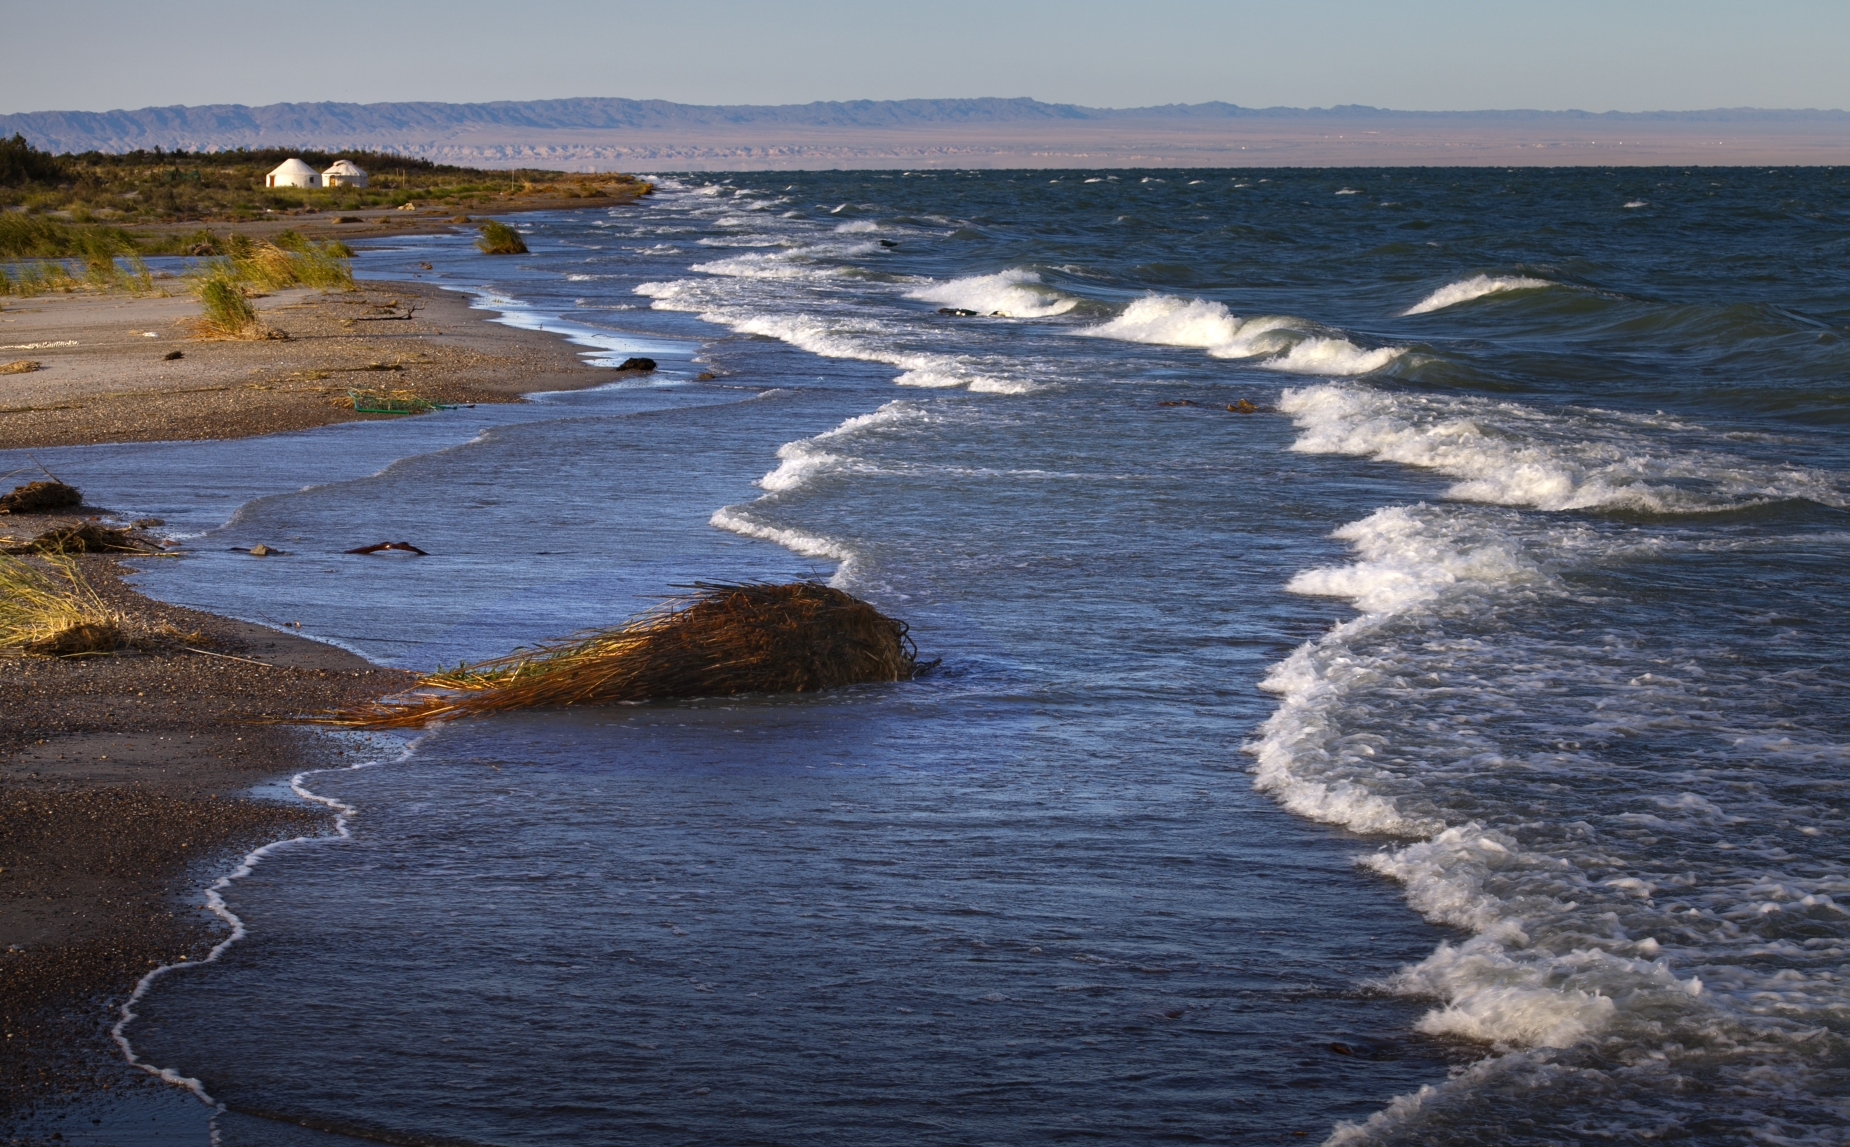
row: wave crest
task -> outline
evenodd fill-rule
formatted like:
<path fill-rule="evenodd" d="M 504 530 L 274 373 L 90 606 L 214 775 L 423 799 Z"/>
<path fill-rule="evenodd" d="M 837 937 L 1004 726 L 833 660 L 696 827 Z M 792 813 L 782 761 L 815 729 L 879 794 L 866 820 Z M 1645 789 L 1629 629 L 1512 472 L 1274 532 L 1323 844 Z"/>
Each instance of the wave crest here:
<path fill-rule="evenodd" d="M 1005 317 L 1026 318 L 1050 317 L 1068 312 L 1078 305 L 1078 300 L 1044 284 L 1038 273 L 1022 269 L 1011 269 L 992 274 L 953 279 L 915 288 L 905 293 L 906 297 L 974 311 L 986 315 L 999 313 Z"/>
<path fill-rule="evenodd" d="M 1490 295 L 1516 291 L 1540 289 L 1557 285 L 1547 280 L 1522 276 L 1492 276 L 1480 274 L 1466 279 L 1451 283 L 1434 291 L 1402 314 L 1409 316 L 1429 313 Z"/>

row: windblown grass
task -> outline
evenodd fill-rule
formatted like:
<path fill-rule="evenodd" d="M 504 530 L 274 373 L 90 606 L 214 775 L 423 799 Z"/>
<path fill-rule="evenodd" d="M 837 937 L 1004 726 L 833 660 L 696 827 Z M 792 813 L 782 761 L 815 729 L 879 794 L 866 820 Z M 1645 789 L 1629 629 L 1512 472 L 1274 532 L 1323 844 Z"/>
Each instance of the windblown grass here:
<path fill-rule="evenodd" d="M 138 246 L 133 236 L 121 228 L 97 225 L 73 225 L 40 215 L 32 215 L 16 212 L 2 212 L 0 216 L 0 257 L 11 259 L 76 257 L 87 260 L 104 257 L 137 253 Z"/>
<path fill-rule="evenodd" d="M 300 286 L 328 289 L 350 289 L 353 285 L 350 263 L 351 250 L 337 241 L 319 243 L 305 239 L 293 231 L 285 231 L 273 242 L 255 242 L 240 234 L 232 234 L 225 243 L 226 255 L 213 269 L 226 271 L 230 279 L 257 291 L 270 291 Z"/>
<path fill-rule="evenodd" d="M 200 334 L 210 337 L 237 339 L 259 339 L 267 337 L 270 332 L 260 321 L 236 280 L 228 273 L 202 275 L 193 282 L 194 293 L 200 302 L 203 314 L 197 325 Z"/>
<path fill-rule="evenodd" d="M 438 720 L 521 708 L 755 693 L 807 692 L 851 684 L 908 680 L 930 666 L 921 666 L 905 625 L 842 591 L 811 582 L 783 584 L 703 585 L 616 628 L 581 633 L 562 641 L 426 676 L 418 684 L 419 692 L 308 718 L 316 723 L 374 729 L 416 727 Z"/>
<path fill-rule="evenodd" d="M 480 228 L 481 235 L 476 244 L 484 254 L 525 254 L 529 252 L 520 233 L 505 223 L 491 220 L 483 223 Z"/>
<path fill-rule="evenodd" d="M 58 657 L 99 655 L 112 652 L 124 645 L 124 625 L 119 615 L 108 607 L 83 577 L 74 559 L 60 555 L 46 555 L 38 564 L 0 554 L 0 651 Z"/>
<path fill-rule="evenodd" d="M 282 337 L 260 322 L 248 300 L 248 296 L 297 286 L 334 290 L 352 289 L 353 281 L 350 264 L 351 250 L 337 241 L 315 243 L 292 231 L 284 231 L 275 242 L 257 242 L 235 232 L 224 243 L 224 255 L 202 264 L 191 276 L 191 287 L 203 310 L 198 332 L 206 337 L 252 339 Z"/>

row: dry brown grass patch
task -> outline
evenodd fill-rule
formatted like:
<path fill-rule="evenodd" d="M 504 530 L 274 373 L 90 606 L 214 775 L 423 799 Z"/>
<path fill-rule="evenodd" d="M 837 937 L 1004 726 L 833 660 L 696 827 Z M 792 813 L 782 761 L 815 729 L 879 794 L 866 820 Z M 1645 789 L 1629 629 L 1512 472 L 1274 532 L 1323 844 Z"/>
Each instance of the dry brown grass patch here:
<path fill-rule="evenodd" d="M 423 677 L 416 686 L 424 691 L 310 718 L 317 723 L 376 729 L 421 726 L 435 720 L 521 708 L 757 693 L 807 692 L 853 684 L 909 680 L 924 670 L 904 623 L 839 590 L 812 582 L 781 584 L 704 585 L 612 629 L 582 633 L 561 641 Z"/>

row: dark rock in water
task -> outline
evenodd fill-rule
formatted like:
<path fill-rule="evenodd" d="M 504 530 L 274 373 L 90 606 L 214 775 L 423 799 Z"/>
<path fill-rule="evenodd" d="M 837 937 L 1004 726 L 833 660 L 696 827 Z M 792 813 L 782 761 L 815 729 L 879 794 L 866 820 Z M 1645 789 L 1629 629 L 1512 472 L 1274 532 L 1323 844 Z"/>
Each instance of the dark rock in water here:
<path fill-rule="evenodd" d="M 895 248 L 899 246 L 898 241 L 886 240 L 878 240 L 880 246 L 887 248 Z"/>
<path fill-rule="evenodd" d="M 711 371 L 702 371 L 696 376 L 699 381 L 709 381 L 717 379 L 718 375 Z"/>
<path fill-rule="evenodd" d="M 81 506 L 83 499 L 81 490 L 56 480 L 33 482 L 17 487 L 10 493 L 0 497 L 0 513 L 36 513 L 51 512 Z"/>
<path fill-rule="evenodd" d="M 646 357 L 629 357 L 618 366 L 618 371 L 628 371 L 651 372 L 657 369 L 657 365 L 654 360 Z"/>
<path fill-rule="evenodd" d="M 139 529 L 143 529 L 161 526 L 165 524 L 165 520 L 157 517 L 148 517 L 137 519 L 131 522 L 132 528 Z"/>
<path fill-rule="evenodd" d="M 959 317 L 974 317 L 979 313 L 970 309 L 946 307 L 938 309 L 938 314 Z"/>

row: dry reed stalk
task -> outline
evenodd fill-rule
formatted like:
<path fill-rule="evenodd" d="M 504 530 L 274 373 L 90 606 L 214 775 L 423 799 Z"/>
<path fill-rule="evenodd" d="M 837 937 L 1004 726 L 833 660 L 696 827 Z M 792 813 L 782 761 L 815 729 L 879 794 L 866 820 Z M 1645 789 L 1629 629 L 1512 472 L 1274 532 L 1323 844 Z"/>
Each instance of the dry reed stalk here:
<path fill-rule="evenodd" d="M 753 693 L 807 692 L 851 684 L 908 680 L 931 666 L 919 664 L 906 624 L 841 591 L 813 582 L 783 584 L 699 585 L 694 593 L 669 601 L 614 629 L 581 633 L 562 641 L 424 677 L 417 688 L 428 690 L 307 718 L 315 723 L 374 729 L 417 727 L 438 720 L 513 709 Z"/>
<path fill-rule="evenodd" d="M 49 572 L 20 559 L 0 555 L 0 648 L 32 655 L 64 657 L 109 654 L 125 643 L 122 618 L 106 606 L 83 577 L 74 560 L 63 555 L 47 555 L 42 559 Z"/>

